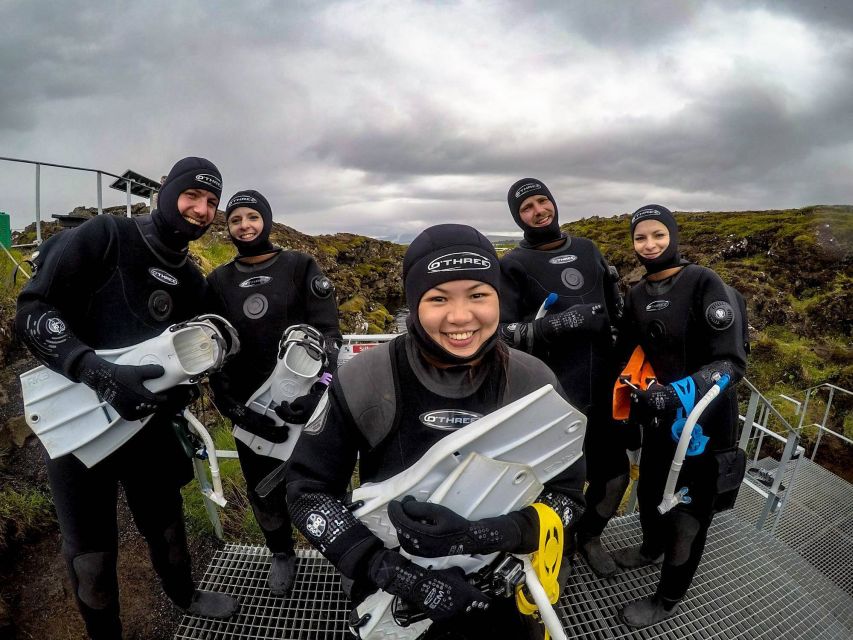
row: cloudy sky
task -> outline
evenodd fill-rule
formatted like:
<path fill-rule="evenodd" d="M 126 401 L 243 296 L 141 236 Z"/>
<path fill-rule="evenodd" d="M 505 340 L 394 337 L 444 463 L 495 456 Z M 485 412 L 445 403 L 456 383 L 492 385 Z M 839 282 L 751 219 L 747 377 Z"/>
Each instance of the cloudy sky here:
<path fill-rule="evenodd" d="M 0 0 L 0 156 L 92 167 L 119 174 L 129 167 L 158 180 L 180 156 L 201 155 L 214 160 L 223 172 L 226 196 L 241 188 L 256 188 L 269 197 L 277 220 L 309 233 L 354 232 L 389 238 L 410 237 L 429 223 L 464 221 L 492 234 L 515 230 L 505 201 L 507 187 L 527 174 L 544 180 L 556 196 L 562 220 L 627 212 L 650 200 L 681 210 L 766 209 L 853 201 L 853 2 L 782 0 L 762 2 L 698 1 L 413 2 L 408 0 L 343 2 L 119 2 Z M 97 203 L 94 175 L 42 168 L 42 217 Z M 14 229 L 34 219 L 34 167 L 0 161 L 0 210 L 11 212 Z M 105 204 L 121 204 L 124 195 L 105 188 Z"/>

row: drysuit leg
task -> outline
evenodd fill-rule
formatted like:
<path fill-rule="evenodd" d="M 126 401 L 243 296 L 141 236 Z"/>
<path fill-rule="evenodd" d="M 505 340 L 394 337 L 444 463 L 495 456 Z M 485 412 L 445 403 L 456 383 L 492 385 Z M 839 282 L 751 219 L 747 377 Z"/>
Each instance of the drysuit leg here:
<path fill-rule="evenodd" d="M 669 516 L 669 521 L 666 533 L 666 546 L 657 596 L 667 603 L 677 602 L 683 598 L 691 583 L 702 557 L 711 520 L 710 516 L 702 518 L 686 510 L 676 508 Z"/>
<path fill-rule="evenodd" d="M 247 493 L 255 517 L 264 535 L 267 546 L 274 554 L 282 553 L 293 555 L 294 542 L 291 521 L 286 504 L 286 483 L 279 484 L 270 494 L 263 498 L 257 494 L 256 487 L 266 476 L 281 465 L 281 460 L 256 454 L 239 439 L 236 443 L 240 463 L 247 485 Z"/>
<path fill-rule="evenodd" d="M 62 548 L 77 605 L 85 624 L 89 637 L 95 640 L 120 640 L 122 635 L 117 574 L 117 529 L 116 516 L 117 482 L 110 460 L 106 460 L 89 470 L 76 458 L 70 454 L 51 461 L 45 454 L 47 471 L 63 542 Z"/>

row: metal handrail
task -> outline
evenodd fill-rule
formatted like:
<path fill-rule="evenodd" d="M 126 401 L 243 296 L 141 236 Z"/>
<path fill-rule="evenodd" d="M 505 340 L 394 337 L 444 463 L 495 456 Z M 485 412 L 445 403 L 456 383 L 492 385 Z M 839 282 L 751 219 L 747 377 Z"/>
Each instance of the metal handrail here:
<path fill-rule="evenodd" d="M 29 160 L 9 157 L 0 157 L 2 161 L 14 162 L 33 165 L 36 167 L 35 180 L 35 202 L 36 246 L 40 245 L 42 241 L 41 226 L 40 185 L 40 171 L 42 166 L 94 173 L 97 175 L 97 193 L 98 215 L 103 214 L 102 190 L 102 174 L 126 181 L 127 207 L 127 217 L 131 217 L 131 188 L 134 183 L 145 187 L 149 186 L 128 177 L 121 176 L 100 169 Z"/>
<path fill-rule="evenodd" d="M 769 516 L 775 513 L 775 518 L 770 532 L 773 536 L 781 518 L 789 495 L 795 483 L 804 448 L 799 444 L 800 434 L 756 387 L 746 377 L 740 382 L 749 388 L 751 393 L 745 416 L 739 416 L 744 421 L 738 447 L 746 451 L 753 436 L 753 430 L 759 431 L 753 461 L 757 463 L 764 437 L 769 436 L 785 444 L 771 486 L 766 488 L 759 486 L 748 478 L 744 478 L 743 484 L 755 491 L 765 499 L 763 507 L 756 522 L 756 529 L 762 529 Z M 783 428 L 787 433 L 783 435 L 776 432 L 768 427 L 768 420 L 772 416 L 781 422 Z M 782 489 L 782 479 L 786 471 L 793 462 L 793 470 L 786 488 Z"/>
<path fill-rule="evenodd" d="M 834 399 L 836 391 L 853 397 L 853 392 L 830 383 L 823 383 L 809 388 L 805 392 L 805 398 L 803 402 L 797 431 L 801 433 L 805 424 L 806 416 L 811 399 L 819 392 L 824 389 L 828 389 L 829 393 L 822 419 L 820 423 L 813 423 L 807 426 L 813 426 L 818 428 L 818 435 L 810 459 L 814 460 L 824 432 L 826 432 L 836 437 L 849 444 L 853 444 L 852 440 L 830 429 L 826 426 Z"/>

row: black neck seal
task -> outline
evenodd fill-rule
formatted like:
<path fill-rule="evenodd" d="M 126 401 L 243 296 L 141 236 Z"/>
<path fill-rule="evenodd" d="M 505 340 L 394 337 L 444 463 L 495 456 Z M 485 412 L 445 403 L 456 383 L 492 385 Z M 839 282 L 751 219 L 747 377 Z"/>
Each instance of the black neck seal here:
<path fill-rule="evenodd" d="M 211 161 L 197 157 L 187 157 L 177 162 L 170 171 L 159 192 L 157 208 L 152 213 L 152 218 L 164 244 L 174 250 L 179 250 L 184 247 L 191 241 L 200 238 L 210 226 L 201 227 L 190 223 L 185 220 L 178 209 L 178 199 L 181 193 L 189 189 L 200 189 L 208 191 L 220 198 L 222 190 L 222 178 L 218 169 Z"/>
<path fill-rule="evenodd" d="M 565 235 L 560 232 L 558 217 L 558 210 L 556 202 L 547 186 L 539 180 L 534 178 L 522 178 L 513 184 L 508 191 L 507 198 L 510 211 L 515 222 L 524 232 L 524 246 L 531 248 L 561 239 Z M 537 195 L 544 195 L 550 200 L 554 209 L 554 217 L 547 227 L 531 227 L 522 221 L 520 215 L 520 208 L 526 198 Z"/>
<path fill-rule="evenodd" d="M 427 291 L 445 282 L 460 280 L 474 280 L 489 284 L 498 292 L 500 285 L 500 270 L 498 258 L 491 242 L 477 230 L 469 226 L 456 224 L 443 224 L 427 228 L 417 236 L 407 249 L 403 263 L 403 275 L 405 295 L 410 312 L 407 321 L 408 330 L 421 351 L 439 361 L 451 365 L 468 365 L 496 347 L 497 331 L 483 343 L 476 353 L 466 357 L 456 356 L 442 347 L 429 336 L 420 323 L 418 312 L 420 300 Z"/>
<path fill-rule="evenodd" d="M 670 241 L 668 246 L 661 255 L 653 259 L 645 259 L 638 253 L 636 254 L 641 263 L 645 266 L 647 274 L 653 274 L 683 264 L 678 248 L 679 241 L 678 226 L 671 211 L 665 207 L 655 204 L 649 204 L 640 208 L 632 214 L 630 224 L 632 243 L 635 229 L 640 222 L 654 220 L 663 224 L 669 230 Z"/>
<path fill-rule="evenodd" d="M 242 190 L 233 195 L 226 205 L 226 225 L 232 212 L 238 208 L 245 207 L 260 213 L 263 223 L 263 227 L 260 233 L 250 241 L 242 241 L 230 234 L 230 226 L 229 233 L 232 242 L 236 247 L 241 257 L 251 257 L 274 252 L 278 250 L 269 240 L 272 229 L 272 210 L 268 201 L 259 191 L 249 190 Z"/>

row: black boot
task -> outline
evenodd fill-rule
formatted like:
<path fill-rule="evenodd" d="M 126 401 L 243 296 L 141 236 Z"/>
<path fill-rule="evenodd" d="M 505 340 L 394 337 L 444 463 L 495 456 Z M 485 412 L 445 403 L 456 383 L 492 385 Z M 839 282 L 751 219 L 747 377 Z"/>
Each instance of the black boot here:
<path fill-rule="evenodd" d="M 641 544 L 636 546 L 616 550 L 612 553 L 612 557 L 616 564 L 623 568 L 630 569 L 659 564 L 663 563 L 663 553 L 656 557 L 648 557 L 643 553 Z"/>
<path fill-rule="evenodd" d="M 273 554 L 271 565 L 268 577 L 268 584 L 271 594 L 275 596 L 287 596 L 293 589 L 296 573 L 296 558 L 293 552 L 282 552 Z"/>
<path fill-rule="evenodd" d="M 656 596 L 646 598 L 636 601 L 626 606 L 621 610 L 620 615 L 622 622 L 626 625 L 632 628 L 641 628 L 656 624 L 668 618 L 676 613 L 677 609 L 678 601 L 671 602 L 661 599 Z"/>
<path fill-rule="evenodd" d="M 595 574 L 602 578 L 609 578 L 613 576 L 618 572 L 618 568 L 610 554 L 602 547 L 599 535 L 582 541 L 579 539 L 579 549 L 581 554 Z"/>

